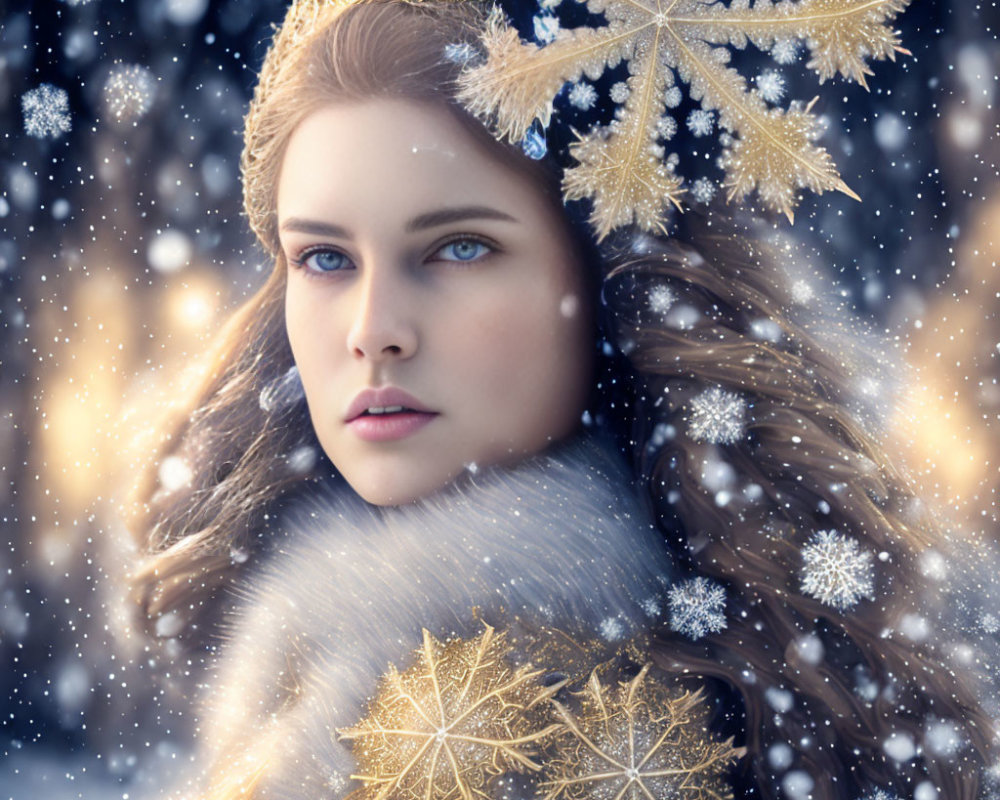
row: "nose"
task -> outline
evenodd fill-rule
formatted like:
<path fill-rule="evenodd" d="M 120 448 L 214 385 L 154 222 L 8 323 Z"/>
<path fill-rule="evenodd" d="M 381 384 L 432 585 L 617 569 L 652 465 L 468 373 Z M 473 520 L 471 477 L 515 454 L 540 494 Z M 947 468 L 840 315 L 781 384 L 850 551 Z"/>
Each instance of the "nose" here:
<path fill-rule="evenodd" d="M 346 342 L 348 350 L 355 358 L 379 361 L 410 358 L 415 354 L 418 344 L 413 298 L 407 289 L 405 279 L 391 270 L 380 269 L 377 265 L 363 273 L 357 284 L 353 314 Z"/>

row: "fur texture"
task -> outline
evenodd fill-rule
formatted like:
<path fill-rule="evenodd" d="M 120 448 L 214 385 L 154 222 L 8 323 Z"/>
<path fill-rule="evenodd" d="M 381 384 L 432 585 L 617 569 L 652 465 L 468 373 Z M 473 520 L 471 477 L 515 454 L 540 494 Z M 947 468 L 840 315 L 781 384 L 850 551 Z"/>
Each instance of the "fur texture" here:
<path fill-rule="evenodd" d="M 425 628 L 437 637 L 476 635 L 485 621 L 501 630 L 510 625 L 552 626 L 578 637 L 624 638 L 650 626 L 676 573 L 668 548 L 630 487 L 627 467 L 608 443 L 583 435 L 513 467 L 482 470 L 429 499 L 406 507 L 381 509 L 365 504 L 348 491 L 325 489 L 293 505 L 280 521 L 274 547 L 261 566 L 231 624 L 231 639 L 206 690 L 200 732 L 201 777 L 220 785 L 245 785 L 257 774 L 254 797 L 317 798 L 354 787 L 349 744 L 338 742 L 333 730 L 356 723 L 365 715 L 366 701 L 390 663 L 405 670 Z"/>

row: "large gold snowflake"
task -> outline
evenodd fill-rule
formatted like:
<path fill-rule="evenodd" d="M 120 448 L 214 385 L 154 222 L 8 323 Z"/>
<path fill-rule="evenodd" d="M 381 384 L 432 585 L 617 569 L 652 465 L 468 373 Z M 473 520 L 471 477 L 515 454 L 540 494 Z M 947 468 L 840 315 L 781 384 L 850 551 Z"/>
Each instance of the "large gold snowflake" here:
<path fill-rule="evenodd" d="M 680 205 L 683 180 L 664 162 L 662 143 L 676 124 L 667 111 L 668 94 L 678 79 L 689 86 L 689 94 L 707 112 L 717 112 L 719 125 L 731 135 L 722 157 L 729 200 L 740 199 L 756 188 L 764 204 L 792 218 L 800 187 L 819 192 L 835 189 L 856 197 L 840 177 L 828 152 L 815 143 L 821 129 L 809 106 L 794 103 L 787 109 L 770 107 L 756 88 L 748 89 L 745 77 L 728 65 L 731 47 L 742 49 L 748 42 L 781 58 L 794 52 L 798 41 L 805 41 L 811 56 L 806 66 L 817 73 L 821 82 L 838 74 L 863 85 L 870 71 L 864 59 L 893 58 L 901 49 L 897 32 L 887 26 L 910 0 L 756 0 L 711 1 L 707 0 L 582 0 L 592 13 L 605 15 L 607 26 L 558 30 L 553 41 L 543 47 L 523 42 L 498 11 L 493 14 L 484 40 L 488 55 L 484 64 L 468 69 L 463 76 L 461 98 L 471 111 L 494 122 L 498 134 L 516 142 L 522 139 L 536 119 L 548 126 L 555 97 L 565 83 L 586 77 L 593 80 L 625 59 L 628 63 L 627 93 L 615 120 L 578 137 L 569 152 L 579 164 L 567 170 L 562 188 L 567 199 L 592 198 L 591 224 L 602 239 L 615 227 L 634 223 L 647 230 L 663 229 L 667 204 Z"/>
<path fill-rule="evenodd" d="M 491 776 L 510 771 L 537 771 L 541 767 L 534 759 L 537 748 L 561 726 L 541 721 L 548 700 L 561 686 L 542 687 L 538 681 L 541 671 L 524 666 L 513 670 L 508 662 L 509 648 L 503 636 L 487 625 L 483 633 L 474 639 L 439 642 L 425 630 L 417 663 L 402 673 L 391 667 L 383 678 L 367 717 L 354 728 L 338 730 L 340 739 L 354 740 L 353 751 L 360 773 L 352 776 L 364 783 L 357 793 L 366 800 L 441 800 L 489 797 L 484 788 Z"/>
<path fill-rule="evenodd" d="M 732 748 L 732 740 L 716 742 L 707 735 L 706 710 L 701 692 L 672 692 L 661 683 L 646 680 L 651 665 L 647 664 L 631 681 L 619 684 L 617 691 L 605 690 L 594 672 L 582 694 L 582 709 L 577 715 L 556 700 L 551 700 L 566 728 L 553 746 L 554 754 L 545 764 L 548 779 L 540 785 L 548 790 L 544 800 L 658 800 L 673 798 L 680 800 L 721 800 L 732 797 L 724 773 L 730 762 L 745 754 L 745 748 Z"/>

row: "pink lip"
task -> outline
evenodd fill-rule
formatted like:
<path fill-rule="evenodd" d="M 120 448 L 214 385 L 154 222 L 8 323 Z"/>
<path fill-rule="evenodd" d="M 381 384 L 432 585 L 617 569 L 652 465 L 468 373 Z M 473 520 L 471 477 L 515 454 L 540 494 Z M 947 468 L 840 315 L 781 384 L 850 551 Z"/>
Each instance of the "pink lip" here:
<path fill-rule="evenodd" d="M 365 389 L 354 398 L 345 414 L 345 422 L 355 434 L 365 441 L 381 442 L 405 438 L 423 427 L 436 417 L 438 413 L 429 409 L 413 397 L 400 389 L 393 387 L 386 387 L 378 389 Z M 369 407 L 403 406 L 407 411 L 386 415 L 369 415 L 361 416 Z"/>

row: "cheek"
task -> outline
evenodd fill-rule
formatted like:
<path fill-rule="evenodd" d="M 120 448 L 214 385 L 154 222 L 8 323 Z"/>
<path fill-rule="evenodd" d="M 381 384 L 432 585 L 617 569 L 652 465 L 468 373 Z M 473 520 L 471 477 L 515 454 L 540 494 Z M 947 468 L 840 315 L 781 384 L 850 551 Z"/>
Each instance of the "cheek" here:
<path fill-rule="evenodd" d="M 584 302 L 575 289 L 559 287 L 534 287 L 521 285 L 520 291 L 501 297 L 494 295 L 488 304 L 479 304 L 475 313 L 464 314 L 449 337 L 456 361 L 464 365 L 470 385 L 476 386 L 484 404 L 522 415 L 527 404 L 541 412 L 543 406 L 560 405 L 562 400 L 576 404 L 579 384 L 585 379 L 590 330 L 584 312 Z M 575 313 L 566 314 L 574 305 Z"/>

